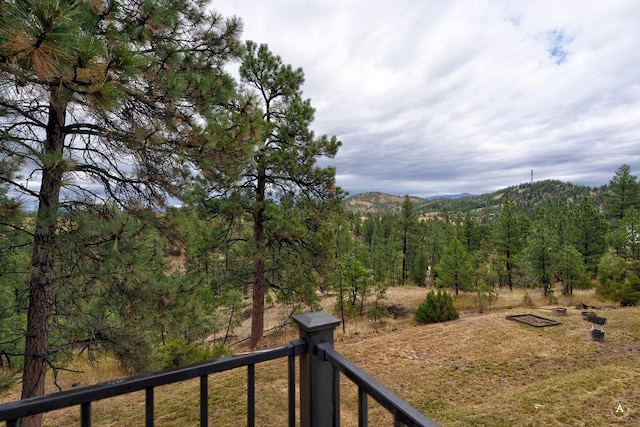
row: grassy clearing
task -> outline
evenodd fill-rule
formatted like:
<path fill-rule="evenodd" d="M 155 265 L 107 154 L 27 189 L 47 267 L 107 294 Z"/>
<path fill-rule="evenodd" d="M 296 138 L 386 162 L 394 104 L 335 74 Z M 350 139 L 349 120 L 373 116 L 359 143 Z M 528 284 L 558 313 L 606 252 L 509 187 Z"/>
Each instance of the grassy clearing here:
<path fill-rule="evenodd" d="M 523 292 L 500 294 L 496 309 L 482 315 L 466 312 L 460 320 L 436 325 L 414 326 L 407 322 L 406 329 L 356 342 L 337 343 L 338 349 L 443 426 L 539 426 L 558 426 L 571 425 L 600 426 L 620 422 L 639 425 L 640 387 L 637 383 L 640 373 L 640 309 L 619 309 L 608 307 L 589 292 L 576 293 L 570 303 L 599 307 L 594 311 L 608 319 L 605 342 L 597 343 L 590 340 L 590 325 L 582 319 L 581 310 L 567 304 L 568 316 L 554 317 L 546 299 L 541 296 L 537 297 L 541 305 L 536 308 L 522 307 Z M 530 313 L 562 321 L 561 325 L 543 328 L 536 328 L 505 320 L 505 314 Z M 616 402 L 623 402 L 631 408 L 629 416 L 620 421 L 610 413 Z M 560 297 L 558 303 L 568 302 L 569 297 Z"/>
<path fill-rule="evenodd" d="M 460 295 L 455 301 L 462 317 L 458 320 L 440 324 L 416 326 L 410 317 L 426 293 L 425 289 L 407 287 L 391 289 L 384 305 L 392 308 L 397 316 L 375 324 L 363 319 L 347 320 L 344 333 L 340 326 L 336 332 L 336 348 L 377 379 L 443 426 L 567 426 L 640 425 L 640 307 L 619 308 L 597 299 L 591 291 L 576 291 L 573 297 L 558 296 L 554 304 L 537 292 L 532 294 L 534 307 L 525 306 L 523 290 L 501 290 L 491 309 L 482 314 L 477 313 L 477 303 L 473 294 Z M 246 421 L 246 369 L 217 374 L 210 378 L 210 425 L 244 425 Z M 257 425 L 285 425 L 287 416 L 286 361 L 275 361 L 256 366 Z M 157 425 L 197 425 L 198 383 L 193 381 L 161 388 L 156 391 Z M 144 394 L 132 395 L 95 404 L 93 426 L 140 425 L 144 412 Z M 68 388 L 72 382 L 83 385 L 110 379 L 118 375 L 112 365 L 102 364 L 95 368 L 85 366 L 86 374 L 63 373 L 60 381 Z M 357 426 L 357 400 L 355 386 L 342 379 L 342 426 Z M 590 324 L 584 321 L 576 304 L 585 304 L 607 319 L 605 342 L 593 342 L 590 337 Z M 504 319 L 507 314 L 530 313 L 560 321 L 561 325 L 537 328 Z M 47 415 L 46 425 L 68 425 L 77 420 L 79 411 L 74 409 Z M 370 402 L 370 425 L 392 425 L 391 417 L 374 402 Z M 627 417 L 618 420 L 613 412 L 619 403 L 630 409 Z M 295 329 L 273 338 L 273 345 L 296 337 Z M 551 309 L 558 306 L 567 307 L 567 315 L 555 317 Z M 1 401 L 13 400 L 15 392 L 0 397 Z M 328 308 L 334 301 L 330 297 L 326 303 Z M 75 368 L 83 368 L 81 360 Z"/>

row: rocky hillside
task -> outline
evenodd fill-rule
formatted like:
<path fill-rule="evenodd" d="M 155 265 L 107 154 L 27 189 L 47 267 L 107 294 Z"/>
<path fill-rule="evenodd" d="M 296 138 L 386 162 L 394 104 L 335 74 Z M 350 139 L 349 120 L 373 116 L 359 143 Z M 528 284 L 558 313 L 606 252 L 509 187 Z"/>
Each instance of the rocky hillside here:
<path fill-rule="evenodd" d="M 557 202 L 562 202 L 571 205 L 579 202 L 585 197 L 591 197 L 597 205 L 603 206 L 606 186 L 596 188 L 571 184 L 555 180 L 547 180 L 528 184 L 522 184 L 505 188 L 492 193 L 480 195 L 472 195 L 464 194 L 456 196 L 444 196 L 427 199 L 416 197 L 410 197 L 416 212 L 420 215 L 427 216 L 446 213 L 450 214 L 470 212 L 475 215 L 481 216 L 490 215 L 498 212 L 501 207 L 504 197 L 510 196 L 524 212 L 530 213 L 547 199 Z M 365 215 L 370 214 L 399 213 L 405 196 L 398 196 L 382 193 L 370 192 L 353 195 L 344 201 L 345 210 Z"/>
<path fill-rule="evenodd" d="M 389 194 L 376 192 L 369 192 L 355 195 L 348 198 L 344 201 L 344 205 L 347 210 L 364 214 L 372 214 L 399 213 L 403 202 L 406 196 L 397 196 Z M 422 204 L 427 200 L 417 197 L 409 197 L 415 207 Z"/>

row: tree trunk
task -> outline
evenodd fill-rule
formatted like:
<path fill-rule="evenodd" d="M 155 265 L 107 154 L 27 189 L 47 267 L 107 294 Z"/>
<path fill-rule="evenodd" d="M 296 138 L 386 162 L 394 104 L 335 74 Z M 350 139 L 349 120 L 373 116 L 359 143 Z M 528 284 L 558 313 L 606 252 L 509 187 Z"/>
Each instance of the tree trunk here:
<path fill-rule="evenodd" d="M 259 169 L 256 191 L 256 202 L 254 214 L 254 236 L 256 251 L 254 256 L 253 275 L 253 284 L 252 317 L 250 346 L 253 350 L 257 347 L 263 334 L 264 324 L 264 304 L 265 260 L 265 238 L 264 234 L 265 220 L 265 200 L 266 178 L 264 172 Z"/>
<path fill-rule="evenodd" d="M 506 267 L 507 269 L 507 283 L 510 291 L 514 290 L 513 289 L 513 277 L 511 261 L 511 256 L 510 251 L 507 251 L 506 257 L 507 257 Z"/>
<path fill-rule="evenodd" d="M 27 316 L 27 325 L 21 399 L 44 395 L 45 378 L 48 360 L 48 337 L 53 288 L 55 277 L 53 252 L 55 243 L 60 192 L 63 170 L 62 159 L 65 136 L 63 129 L 65 122 L 66 106 L 65 102 L 57 102 L 55 87 L 51 92 L 48 121 L 42 158 L 43 166 L 38 208 L 35 221 L 34 244 L 31 260 L 31 271 L 29 281 L 29 300 Z M 21 426 L 37 427 L 41 425 L 42 414 L 22 419 Z"/>
<path fill-rule="evenodd" d="M 402 252 L 403 256 L 402 263 L 402 286 L 406 285 L 406 279 L 407 273 L 406 275 L 407 259 L 407 242 L 408 238 L 407 236 L 408 232 L 406 224 L 404 228 L 403 243 L 403 247 Z"/>
<path fill-rule="evenodd" d="M 253 306 L 252 313 L 251 336 L 250 345 L 253 350 L 258 346 L 259 342 L 263 335 L 264 323 L 264 258 L 259 255 L 258 254 L 254 260 L 253 285 Z"/>

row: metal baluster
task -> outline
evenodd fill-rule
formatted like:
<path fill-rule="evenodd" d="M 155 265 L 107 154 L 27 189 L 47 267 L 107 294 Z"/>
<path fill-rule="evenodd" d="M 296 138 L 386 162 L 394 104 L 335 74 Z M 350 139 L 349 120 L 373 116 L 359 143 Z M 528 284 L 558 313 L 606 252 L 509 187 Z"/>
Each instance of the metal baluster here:
<path fill-rule="evenodd" d="M 81 426 L 84 427 L 91 427 L 91 402 L 88 402 L 81 404 Z"/>
<path fill-rule="evenodd" d="M 255 424 L 255 364 L 248 364 L 248 372 L 247 395 L 247 423 L 248 427 L 253 427 Z"/>
<path fill-rule="evenodd" d="M 333 413 L 333 427 L 340 427 L 340 372 L 337 367 L 333 367 L 333 389 L 332 393 Z"/>
<path fill-rule="evenodd" d="M 368 410 L 367 393 L 362 387 L 358 387 L 358 423 L 359 427 L 368 427 Z"/>
<path fill-rule="evenodd" d="M 289 418 L 289 427 L 295 427 L 296 415 L 296 409 L 295 370 L 295 356 L 292 355 L 288 357 L 288 396 L 289 404 L 288 402 Z"/>
<path fill-rule="evenodd" d="M 200 427 L 208 427 L 208 376 L 205 375 L 200 377 Z"/>
<path fill-rule="evenodd" d="M 145 395 L 146 396 L 145 403 L 145 418 L 146 422 L 145 423 L 146 427 L 154 427 L 154 387 L 147 387 Z"/>

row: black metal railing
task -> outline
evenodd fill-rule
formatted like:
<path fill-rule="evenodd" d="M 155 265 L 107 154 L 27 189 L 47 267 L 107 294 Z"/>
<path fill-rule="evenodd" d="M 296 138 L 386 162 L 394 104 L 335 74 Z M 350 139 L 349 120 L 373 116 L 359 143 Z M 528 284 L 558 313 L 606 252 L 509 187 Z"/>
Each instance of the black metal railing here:
<path fill-rule="evenodd" d="M 5 421 L 7 427 L 17 427 L 21 418 L 64 408 L 80 406 L 80 423 L 82 427 L 90 427 L 92 420 L 92 403 L 100 400 L 145 390 L 145 426 L 150 427 L 154 426 L 154 389 L 161 386 L 196 378 L 200 378 L 200 426 L 205 427 L 209 425 L 208 379 L 210 374 L 247 367 L 247 426 L 255 426 L 255 365 L 267 361 L 288 357 L 288 424 L 292 427 L 296 425 L 296 393 L 295 358 L 300 357 L 300 403 L 299 414 L 301 427 L 340 426 L 340 372 L 358 386 L 358 417 L 360 426 L 368 426 L 367 395 L 371 397 L 393 415 L 395 426 L 436 426 L 435 423 L 360 369 L 333 348 L 333 332 L 340 320 L 323 312 L 318 312 L 293 316 L 300 330 L 300 338 L 284 345 L 246 354 L 236 355 L 169 370 L 13 402 L 0 405 L 0 421 Z"/>

